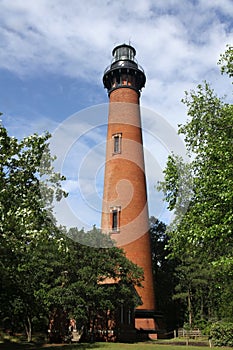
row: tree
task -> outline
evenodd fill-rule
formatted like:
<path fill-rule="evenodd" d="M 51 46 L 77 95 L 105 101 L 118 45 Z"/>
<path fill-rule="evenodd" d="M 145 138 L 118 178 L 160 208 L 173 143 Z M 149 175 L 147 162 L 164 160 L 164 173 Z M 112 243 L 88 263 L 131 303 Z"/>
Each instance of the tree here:
<path fill-rule="evenodd" d="M 173 300 L 180 300 L 184 306 L 184 309 L 187 310 L 186 317 L 189 328 L 191 328 L 194 326 L 200 326 L 196 322 L 200 320 L 205 320 L 205 308 L 208 302 L 208 293 L 210 286 L 212 282 L 212 274 L 208 267 L 203 259 L 203 256 L 194 254 L 197 253 L 190 251 L 182 255 L 175 269 L 176 283 L 174 290 Z"/>
<path fill-rule="evenodd" d="M 104 234 L 94 226 L 92 230 L 86 233 L 83 230 L 79 231 L 75 228 L 70 229 L 67 236 L 73 239 L 68 241 L 69 246 L 68 250 L 69 252 L 71 265 L 65 267 L 68 272 L 67 288 L 73 289 L 73 303 L 77 294 L 81 299 L 78 308 L 72 308 L 76 310 L 73 316 L 77 319 L 83 314 L 83 310 L 89 310 L 85 317 L 79 321 L 88 328 L 93 328 L 92 326 L 99 315 L 110 311 L 114 313 L 121 305 L 126 304 L 130 307 L 134 308 L 137 304 L 136 295 L 132 293 L 132 287 L 136 286 L 140 286 L 143 278 L 143 273 L 142 269 L 138 267 L 126 258 L 122 249 L 115 247 L 109 237 Z M 111 248 L 96 248 L 91 245 L 96 245 L 97 239 L 101 246 L 107 241 Z M 78 242 L 87 242 L 89 244 L 83 245 Z M 72 273 L 70 269 L 77 270 Z M 73 275 L 73 280 L 68 277 Z"/>
<path fill-rule="evenodd" d="M 152 256 L 153 272 L 155 283 L 155 293 L 157 311 L 158 309 L 163 315 L 163 320 L 168 330 L 174 330 L 177 326 L 179 309 L 179 305 L 173 299 L 174 290 L 175 286 L 175 275 L 176 259 L 169 259 L 170 250 L 167 247 L 169 242 L 169 238 L 166 232 L 166 224 L 159 220 L 154 217 L 150 217 L 150 232 L 152 252 Z"/>
<path fill-rule="evenodd" d="M 22 318 L 29 340 L 31 339 L 31 325 L 32 319 L 37 313 L 40 307 L 40 301 L 37 297 L 34 288 L 40 281 L 38 277 L 40 269 L 35 258 L 38 251 L 46 248 L 57 230 L 52 214 L 52 204 L 55 197 L 58 201 L 65 194 L 61 188 L 61 182 L 64 178 L 60 174 L 53 172 L 52 163 L 53 159 L 50 154 L 48 144 L 50 134 L 40 135 L 35 134 L 18 141 L 15 137 L 10 137 L 4 127 L 0 125 L 0 218 L 0 256 L 1 270 L 0 277 L 4 288 L 1 294 L 1 316 L 12 315 L 12 322 L 18 318 Z M 44 183 L 40 182 L 42 176 L 46 177 Z M 42 189 L 45 195 L 41 195 Z"/>
<path fill-rule="evenodd" d="M 210 246 L 214 253 L 213 261 L 220 264 L 227 263 L 231 264 L 232 230 L 232 220 L 233 216 L 231 202 L 232 204 L 233 195 L 231 190 L 233 182 L 232 173 L 233 161 L 233 156 L 231 151 L 232 143 L 232 134 L 233 106 L 223 103 L 214 93 L 207 83 L 203 86 L 198 86 L 197 93 L 191 92 L 190 100 L 187 94 L 184 100 L 189 109 L 188 115 L 192 117 L 191 122 L 180 128 L 179 132 L 185 135 L 186 144 L 189 150 L 195 154 L 195 158 L 192 162 L 192 166 L 194 177 L 194 198 L 182 224 L 184 230 L 188 228 L 183 226 L 185 222 L 189 224 L 189 230 L 187 230 L 187 234 L 193 243 L 197 242 L 205 245 L 207 250 Z"/>
<path fill-rule="evenodd" d="M 190 252 L 192 257 L 192 266 L 198 263 L 197 257 L 201 256 L 211 276 L 211 294 L 205 287 L 205 306 L 212 309 L 207 313 L 215 317 L 225 317 L 221 311 L 226 309 L 222 296 L 228 294 L 230 283 L 226 284 L 226 275 L 232 282 L 232 247 L 233 239 L 232 234 L 233 228 L 232 224 L 233 215 L 232 206 L 233 194 L 232 190 L 233 182 L 233 163 L 232 144 L 233 106 L 226 103 L 215 94 L 208 83 L 204 82 L 197 87 L 196 91 L 186 92 L 183 102 L 188 108 L 189 121 L 184 125 L 179 127 L 179 133 L 184 135 L 185 142 L 190 156 L 190 162 L 187 166 L 182 159 L 173 155 L 169 157 L 165 171 L 165 180 L 159 184 L 164 193 L 170 210 L 175 210 L 177 217 L 168 233 L 170 237 L 169 246 L 173 255 L 182 261 L 183 272 L 189 264 Z M 222 72 L 227 73 L 232 77 L 232 48 L 231 47 L 221 56 Z M 183 196 L 180 186 L 184 178 L 193 180 L 185 182 L 191 185 Z M 183 289 L 187 281 L 187 278 L 178 280 Z M 201 285 L 195 287 L 196 296 L 202 290 Z M 203 269 L 199 269 L 199 276 L 203 275 Z M 193 285 L 196 278 L 193 274 L 192 281 Z M 186 170 L 180 173 L 181 168 Z"/>
<path fill-rule="evenodd" d="M 233 77 L 233 48 L 231 45 L 227 45 L 227 49 L 224 53 L 220 55 L 220 59 L 218 63 L 220 66 L 221 64 L 221 73 L 224 74 L 224 73 L 229 75 L 229 77 Z"/>

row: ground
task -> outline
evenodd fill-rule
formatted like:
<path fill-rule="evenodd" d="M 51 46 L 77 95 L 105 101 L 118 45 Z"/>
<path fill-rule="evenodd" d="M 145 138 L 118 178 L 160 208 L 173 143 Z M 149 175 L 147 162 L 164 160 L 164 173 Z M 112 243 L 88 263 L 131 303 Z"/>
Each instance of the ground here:
<path fill-rule="evenodd" d="M 119 350 L 156 350 L 185 350 L 188 348 L 191 350 L 209 350 L 208 342 L 196 342 L 194 341 L 189 344 L 189 346 L 186 345 L 185 341 L 179 342 L 170 341 L 169 343 L 166 341 L 160 342 L 156 341 L 152 342 L 144 342 L 131 344 L 123 343 L 105 343 L 79 344 L 81 343 L 73 344 L 43 344 L 45 345 L 22 343 L 13 343 L 9 341 L 8 342 L 0 343 L 0 350 L 55 350 Z M 232 348 L 224 348 L 224 350 L 230 349 L 232 350 Z"/>

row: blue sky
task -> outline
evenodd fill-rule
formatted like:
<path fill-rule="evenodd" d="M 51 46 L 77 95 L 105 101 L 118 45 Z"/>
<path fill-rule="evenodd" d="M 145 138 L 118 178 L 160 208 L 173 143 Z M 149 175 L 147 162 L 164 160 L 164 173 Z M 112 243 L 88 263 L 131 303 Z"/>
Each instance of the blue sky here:
<path fill-rule="evenodd" d="M 177 125 L 186 121 L 186 109 L 180 102 L 185 90 L 190 90 L 205 79 L 210 82 L 218 94 L 231 96 L 231 85 L 227 77 L 221 76 L 217 64 L 220 54 L 224 52 L 227 44 L 232 43 L 233 11 L 233 4 L 231 0 L 145 0 L 141 1 L 129 0 L 110 1 L 106 0 L 23 0 L 0 0 L 0 77 L 0 110 L 3 114 L 2 119 L 10 134 L 20 138 L 35 132 L 41 133 L 46 130 L 53 132 L 65 125 L 73 127 L 78 132 L 71 137 L 69 133 L 62 134 L 63 139 L 57 143 L 55 132 L 54 152 L 61 156 L 65 143 L 68 148 L 62 165 L 57 166 L 67 177 L 65 188 L 70 192 L 69 201 L 65 204 L 73 214 L 73 219 L 63 209 L 56 209 L 59 217 L 64 216 L 65 223 L 87 228 L 93 224 L 100 224 L 106 124 L 108 96 L 102 85 L 103 70 L 111 63 L 111 52 L 114 46 L 123 43 L 131 43 L 136 49 L 138 62 L 144 68 L 147 78 L 146 86 L 142 93 L 141 101 L 145 148 L 145 155 L 148 184 L 150 213 L 169 223 L 170 217 L 161 198 L 154 187 L 161 177 L 167 154 L 173 151 L 184 152 L 175 135 Z M 100 118 L 96 118 L 97 113 L 101 114 Z M 73 114 L 77 117 L 69 119 Z"/>

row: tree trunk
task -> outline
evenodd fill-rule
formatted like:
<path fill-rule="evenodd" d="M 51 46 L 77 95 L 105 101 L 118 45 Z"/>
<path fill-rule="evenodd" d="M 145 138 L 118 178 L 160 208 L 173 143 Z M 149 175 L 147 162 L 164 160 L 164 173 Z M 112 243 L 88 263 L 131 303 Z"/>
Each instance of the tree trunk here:
<path fill-rule="evenodd" d="M 27 341 L 30 342 L 32 341 L 32 328 L 31 321 L 29 316 L 27 316 L 26 320 L 24 322 L 25 329 L 27 337 Z"/>
<path fill-rule="evenodd" d="M 192 326 L 192 312 L 191 297 L 191 293 L 189 289 L 188 294 L 188 298 L 187 296 L 188 300 L 188 305 L 189 321 L 189 325 L 191 329 Z"/>

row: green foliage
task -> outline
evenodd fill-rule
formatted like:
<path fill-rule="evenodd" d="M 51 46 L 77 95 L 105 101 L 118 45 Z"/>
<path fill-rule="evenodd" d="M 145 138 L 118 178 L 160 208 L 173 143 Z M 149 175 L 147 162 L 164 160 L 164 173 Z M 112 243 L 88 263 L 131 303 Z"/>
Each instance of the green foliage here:
<path fill-rule="evenodd" d="M 210 337 L 212 341 L 214 346 L 227 346 L 232 347 L 233 345 L 233 323 L 219 322 L 212 324 L 210 331 Z"/>
<path fill-rule="evenodd" d="M 155 294 L 157 310 L 162 312 L 164 321 L 168 330 L 174 330 L 177 326 L 177 322 L 176 315 L 178 311 L 178 306 L 176 301 L 174 301 L 172 297 L 173 295 L 175 283 L 175 277 L 174 273 L 176 265 L 176 259 L 168 259 L 170 252 L 166 247 L 168 246 L 169 238 L 166 233 L 166 225 L 154 217 L 150 217 L 150 236 L 151 240 L 153 272 L 155 281 Z"/>
<path fill-rule="evenodd" d="M 62 191 L 60 182 L 64 179 L 60 174 L 54 173 L 52 167 L 52 160 L 48 146 L 49 134 L 41 135 L 34 134 L 21 140 L 9 136 L 5 128 L 0 126 L 0 224 L 0 262 L 1 266 L 0 277 L 3 288 L 0 298 L 1 307 L 0 312 L 2 316 L 11 315 L 12 321 L 17 324 L 20 320 L 29 331 L 31 327 L 31 320 L 43 306 L 36 290 L 41 286 L 53 267 L 45 262 L 45 256 L 46 250 L 50 255 L 50 249 L 55 247 L 53 238 L 57 231 L 52 214 L 52 203 L 54 198 L 60 198 L 66 194 Z M 47 196 L 43 199 L 40 189 L 47 190 Z M 44 183 L 39 182 L 43 176 L 47 177 Z"/>
<path fill-rule="evenodd" d="M 114 243 L 110 236 L 106 234 L 102 234 L 101 230 L 96 228 L 95 224 L 92 230 L 87 232 L 83 230 L 77 230 L 77 228 L 73 228 L 69 229 L 68 233 L 67 233 L 70 238 L 74 241 L 80 243 L 80 244 L 92 247 L 99 247 L 110 248 L 114 247 Z"/>
<path fill-rule="evenodd" d="M 54 306 L 65 309 L 69 314 L 70 317 L 74 317 L 78 324 L 85 325 L 92 319 L 94 319 L 98 314 L 104 310 L 114 310 L 127 300 L 128 305 L 135 306 L 137 301 L 132 293 L 132 286 L 139 285 L 142 278 L 142 271 L 125 257 L 123 251 L 118 248 L 114 247 L 108 249 L 91 247 L 77 242 L 79 238 L 86 234 L 88 242 L 90 242 L 92 231 L 85 233 L 83 230 L 79 231 L 75 228 L 71 228 L 66 236 L 63 236 L 59 253 L 59 257 L 60 263 L 56 278 L 53 285 L 51 285 L 45 296 L 48 301 L 50 308 Z M 96 227 L 93 230 L 93 236 L 96 236 Z M 98 236 L 100 240 L 102 234 L 99 232 Z M 110 285 L 107 280 L 111 281 Z"/>
<path fill-rule="evenodd" d="M 233 130 L 233 106 L 226 103 L 214 93 L 209 84 L 205 82 L 201 85 L 198 85 L 195 91 L 186 92 L 183 102 L 187 106 L 189 119 L 185 125 L 179 126 L 179 133 L 183 135 L 190 158 L 190 163 L 186 164 L 182 159 L 174 155 L 169 156 L 166 168 L 164 172 L 164 181 L 160 183 L 159 188 L 163 190 L 169 209 L 174 211 L 176 215 L 174 222 L 168 227 L 167 232 L 170 238 L 169 245 L 172 257 L 179 260 L 180 267 L 175 270 L 178 281 L 176 288 L 176 297 L 187 301 L 185 309 L 187 313 L 186 321 L 192 323 L 202 319 L 206 320 L 215 318 L 232 320 L 232 304 L 229 297 L 232 286 L 233 257 L 232 259 L 233 231 L 233 154 L 232 150 Z M 232 76 L 232 48 L 230 47 L 221 57 L 222 71 Z"/>
<path fill-rule="evenodd" d="M 221 70 L 222 74 L 225 73 L 229 75 L 229 77 L 232 77 L 233 75 L 233 48 L 231 45 L 227 45 L 227 49 L 224 54 L 221 54 L 220 59 L 218 63 L 220 66 L 221 64 Z"/>
<path fill-rule="evenodd" d="M 209 267 L 203 259 L 203 255 L 196 256 L 194 252 L 190 252 L 182 256 L 177 265 L 175 269 L 175 274 L 177 283 L 174 289 L 173 300 L 181 300 L 182 304 L 185 305 L 185 309 L 187 310 L 187 314 L 188 324 L 190 328 L 197 326 L 196 321 L 199 318 L 203 320 L 205 315 L 204 314 L 204 306 L 206 297 L 209 292 L 209 288 L 212 276 Z"/>

